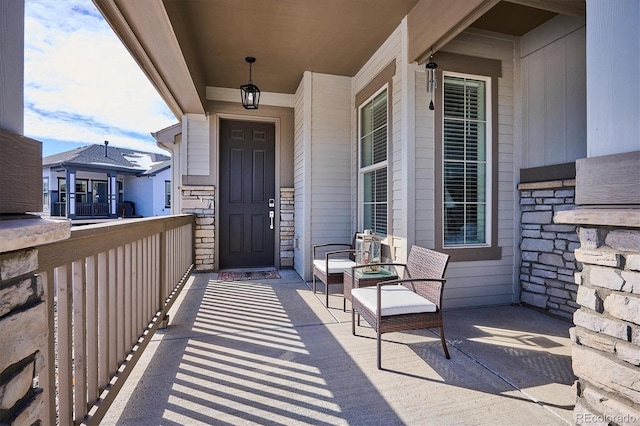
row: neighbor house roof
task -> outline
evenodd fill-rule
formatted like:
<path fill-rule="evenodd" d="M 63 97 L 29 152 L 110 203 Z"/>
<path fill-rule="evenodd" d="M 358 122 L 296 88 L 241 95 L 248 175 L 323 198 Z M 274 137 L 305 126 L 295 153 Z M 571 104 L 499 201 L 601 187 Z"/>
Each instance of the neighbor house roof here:
<path fill-rule="evenodd" d="M 85 170 L 105 170 L 116 171 L 135 174 L 154 175 L 170 166 L 170 157 L 162 154 L 138 151 L 110 146 L 98 145 L 89 145 L 49 156 L 43 158 L 43 167 L 59 168 L 65 168 L 70 167 Z"/>

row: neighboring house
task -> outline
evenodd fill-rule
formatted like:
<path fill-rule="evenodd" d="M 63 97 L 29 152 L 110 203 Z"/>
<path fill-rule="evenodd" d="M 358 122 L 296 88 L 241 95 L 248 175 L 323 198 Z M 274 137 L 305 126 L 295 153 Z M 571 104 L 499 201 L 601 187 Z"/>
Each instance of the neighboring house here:
<path fill-rule="evenodd" d="M 171 191 L 171 182 L 170 157 L 161 154 L 137 151 L 109 146 L 106 144 L 85 146 L 43 158 L 43 210 L 45 215 L 69 217 L 75 223 L 86 223 L 114 219 L 120 217 L 142 217 L 166 215 L 170 214 Z M 75 182 L 70 186 L 67 182 Z"/>

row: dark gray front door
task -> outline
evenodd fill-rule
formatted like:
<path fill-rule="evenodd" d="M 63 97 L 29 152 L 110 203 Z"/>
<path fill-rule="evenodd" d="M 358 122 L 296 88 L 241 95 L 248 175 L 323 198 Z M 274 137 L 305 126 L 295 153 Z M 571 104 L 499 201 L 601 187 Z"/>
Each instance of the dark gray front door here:
<path fill-rule="evenodd" d="M 275 127 L 273 123 L 248 122 L 231 120 L 221 120 L 220 133 L 220 179 L 219 198 L 220 202 L 219 257 L 220 268 L 228 268 L 266 266 L 274 266 L 275 220 Z"/>

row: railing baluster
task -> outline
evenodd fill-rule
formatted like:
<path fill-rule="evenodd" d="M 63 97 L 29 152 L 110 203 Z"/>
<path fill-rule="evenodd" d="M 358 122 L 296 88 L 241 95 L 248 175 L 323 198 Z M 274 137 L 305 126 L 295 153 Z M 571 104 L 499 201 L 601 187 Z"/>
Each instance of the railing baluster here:
<path fill-rule="evenodd" d="M 131 266 L 132 272 L 131 280 L 132 300 L 132 316 L 131 320 L 132 324 L 132 346 L 136 342 L 139 336 L 137 330 L 139 330 L 139 300 L 138 284 L 139 280 L 138 257 L 138 242 L 134 241 L 131 245 L 132 256 L 131 257 Z"/>
<path fill-rule="evenodd" d="M 46 319 L 51 328 L 47 340 L 47 344 L 43 351 L 43 355 L 46 363 L 39 378 L 41 388 L 45 390 L 45 394 L 44 404 L 45 404 L 43 424 L 55 424 L 56 420 L 56 411 L 55 358 L 55 337 L 52 325 L 53 325 L 55 320 L 54 309 L 54 275 L 53 268 L 40 273 L 45 294 L 47 307 Z"/>
<path fill-rule="evenodd" d="M 124 337 L 125 347 L 130 348 L 132 345 L 132 312 L 133 308 L 132 297 L 132 273 L 131 269 L 132 249 L 131 244 L 126 244 L 124 250 L 124 329 Z"/>
<path fill-rule="evenodd" d="M 103 391 L 109 381 L 109 371 L 108 367 L 109 363 L 108 342 L 108 309 L 109 305 L 108 290 L 108 266 L 107 261 L 108 256 L 106 252 L 102 252 L 98 254 L 98 335 L 99 339 L 98 354 L 98 377 L 99 391 Z"/>
<path fill-rule="evenodd" d="M 93 404 L 99 396 L 98 361 L 98 270 L 96 262 L 96 256 L 91 256 L 86 258 L 86 291 L 87 315 L 86 319 L 87 347 L 87 398 L 89 403 Z"/>
<path fill-rule="evenodd" d="M 109 272 L 108 289 L 109 304 L 108 319 L 108 345 L 107 349 L 109 353 L 109 359 L 108 364 L 109 372 L 109 376 L 114 375 L 118 367 L 118 356 L 116 351 L 117 347 L 116 341 L 117 335 L 117 317 L 116 310 L 118 301 L 117 296 L 117 291 L 116 280 L 117 276 L 116 272 L 117 258 L 115 249 L 109 250 L 108 263 Z"/>
<path fill-rule="evenodd" d="M 136 268 L 138 272 L 137 288 L 138 298 L 137 306 L 138 326 L 137 328 L 138 332 L 137 336 L 140 337 L 140 331 L 144 330 L 145 326 L 144 321 L 144 312 L 143 308 L 144 304 L 144 287 L 143 289 L 144 275 L 143 261 L 144 253 L 144 247 L 143 240 L 141 239 L 137 241 L 138 251 L 138 256 Z"/>
<path fill-rule="evenodd" d="M 58 343 L 57 348 L 58 355 L 59 417 L 59 422 L 63 425 L 68 425 L 73 423 L 73 401 L 72 397 L 73 391 L 72 383 L 73 379 L 72 362 L 72 307 L 73 303 L 72 296 L 71 265 L 65 264 L 55 269 L 57 292 Z"/>
<path fill-rule="evenodd" d="M 116 349 L 118 366 L 124 361 L 124 357 L 127 351 L 125 351 L 125 335 L 124 314 L 125 310 L 124 283 L 124 247 L 120 245 L 117 249 L 116 288 L 117 286 L 116 299 L 116 316 L 115 320 L 116 326 Z"/>
<path fill-rule="evenodd" d="M 72 266 L 73 314 L 73 347 L 74 379 L 74 423 L 78 423 L 84 418 L 87 408 L 87 386 L 86 341 L 87 318 L 86 315 L 86 277 L 84 259 L 73 262 Z"/>

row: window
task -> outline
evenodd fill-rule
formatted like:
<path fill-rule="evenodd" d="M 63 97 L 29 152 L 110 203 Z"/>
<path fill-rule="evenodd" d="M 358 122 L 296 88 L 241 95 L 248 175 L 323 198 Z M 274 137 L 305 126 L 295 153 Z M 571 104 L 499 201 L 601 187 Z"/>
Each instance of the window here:
<path fill-rule="evenodd" d="M 387 194 L 388 190 L 387 159 L 388 133 L 388 101 L 387 88 L 385 87 L 362 105 L 360 109 L 359 144 L 360 149 L 359 164 L 359 178 L 361 193 L 362 229 L 370 229 L 379 236 L 387 236 L 387 221 L 388 213 Z"/>
<path fill-rule="evenodd" d="M 59 202 L 65 203 L 66 201 L 66 178 L 58 178 Z"/>
<path fill-rule="evenodd" d="M 119 203 L 123 203 L 124 201 L 123 181 L 117 181 L 117 185 L 118 197 L 117 202 Z"/>
<path fill-rule="evenodd" d="M 489 79 L 459 74 L 445 73 L 443 77 L 443 186 L 442 190 L 443 228 L 443 247 L 470 246 L 482 246 L 490 244 L 490 211 L 488 201 L 490 187 L 489 158 L 491 145 L 490 140 Z"/>
<path fill-rule="evenodd" d="M 77 203 L 88 203 L 88 180 L 84 179 L 77 179 L 75 187 L 76 187 L 75 192 L 75 199 Z"/>
<path fill-rule="evenodd" d="M 170 208 L 171 206 L 171 182 L 169 181 L 165 181 L 165 208 Z"/>
<path fill-rule="evenodd" d="M 45 210 L 49 210 L 50 195 L 49 194 L 49 177 L 43 177 L 43 209 Z"/>

